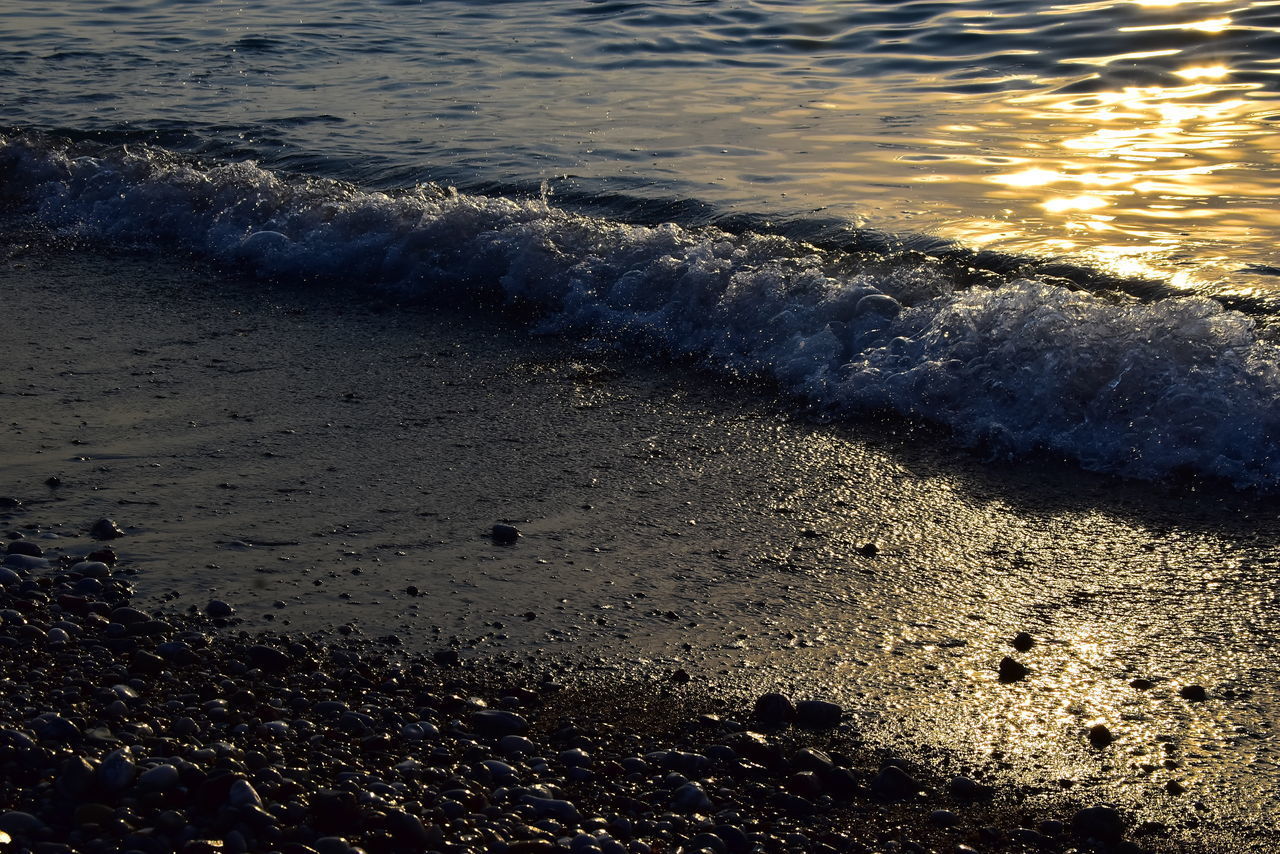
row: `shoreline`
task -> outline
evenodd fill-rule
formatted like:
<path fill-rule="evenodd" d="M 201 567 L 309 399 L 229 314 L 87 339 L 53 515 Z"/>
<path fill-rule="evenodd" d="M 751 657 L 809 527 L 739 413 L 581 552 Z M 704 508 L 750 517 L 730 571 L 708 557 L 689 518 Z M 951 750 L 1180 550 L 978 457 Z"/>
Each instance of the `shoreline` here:
<path fill-rule="evenodd" d="M 937 755 L 1036 804 L 1079 792 L 1170 828 L 1178 844 L 1233 851 L 1270 850 L 1275 676 L 1270 660 L 1277 547 L 1275 503 L 1119 482 L 1064 467 L 987 462 L 919 436 L 877 435 L 874 425 L 807 424 L 762 396 L 632 361 L 605 348 L 575 347 L 522 334 L 503 321 L 243 281 L 182 259 L 49 245 L 32 236 L 7 250 L 0 290 L 12 310 L 13 371 L 0 390 L 9 418 L 0 493 L 25 503 L 8 521 L 48 549 L 86 554 L 88 526 L 107 514 L 127 535 L 112 542 L 137 582 L 136 607 L 173 615 L 221 598 L 239 609 L 237 629 L 367 645 L 403 656 L 455 653 L 464 667 L 567 668 L 586 684 L 658 686 L 678 671 L 691 678 L 679 691 L 744 709 L 769 690 L 839 703 L 862 743 L 927 767 Z M 997 666 L 1013 654 L 1029 667 L 1029 679 L 1002 684 Z M 514 546 L 491 540 L 495 521 L 521 529 Z M 1086 736 L 1100 722 L 1116 739 L 1100 750 Z M 1020 630 L 1036 640 L 1025 654 L 1009 647 Z M 1179 696 L 1191 684 L 1208 688 L 1204 703 Z"/>
<path fill-rule="evenodd" d="M 272 633 L 247 634 L 214 602 L 205 610 L 225 617 L 148 612 L 132 607 L 128 570 L 109 549 L 42 568 L 32 540 L 20 539 L 0 573 L 0 644 L 10 652 L 2 665 L 6 700 L 0 703 L 0 765 L 8 810 L 0 814 L 0 832 L 16 851 L 234 852 L 571 851 L 635 852 L 687 850 L 868 852 L 894 842 L 903 850 L 947 844 L 959 851 L 993 851 L 1021 845 L 1044 851 L 1196 851 L 1158 838 L 1169 831 L 1155 822 L 1138 823 L 1107 805 L 1070 806 L 1074 798 L 1041 799 L 868 748 L 835 704 L 768 693 L 748 709 L 687 687 L 688 675 L 600 689 L 569 671 L 541 677 L 401 655 L 357 638 L 336 644 Z"/>

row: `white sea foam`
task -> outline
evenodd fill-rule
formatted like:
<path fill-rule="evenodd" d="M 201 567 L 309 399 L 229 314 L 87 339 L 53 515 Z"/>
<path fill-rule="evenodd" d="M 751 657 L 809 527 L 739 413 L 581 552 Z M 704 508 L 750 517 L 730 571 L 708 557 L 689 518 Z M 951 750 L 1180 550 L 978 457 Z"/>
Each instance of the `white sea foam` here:
<path fill-rule="evenodd" d="M 619 347 L 699 359 L 712 369 L 767 378 L 808 407 L 837 416 L 884 408 L 946 425 L 962 440 L 1009 456 L 1043 449 L 1073 457 L 1089 469 L 1155 479 L 1184 471 L 1222 478 L 1241 488 L 1280 491 L 1280 350 L 1258 337 L 1252 319 L 1200 297 L 1118 305 L 1100 297 L 1028 279 L 959 291 L 929 267 L 905 265 L 872 274 L 847 272 L 847 258 L 780 237 L 665 224 L 644 228 L 566 212 L 540 201 L 470 196 L 427 187 L 391 196 L 334 182 L 281 176 L 248 163 L 200 166 L 155 149 L 101 151 L 85 157 L 33 138 L 0 136 L 0 195 L 53 227 L 132 245 L 182 246 L 269 277 L 321 277 L 352 285 L 462 302 L 490 295 L 536 307 L 541 331 L 608 340 Z"/>

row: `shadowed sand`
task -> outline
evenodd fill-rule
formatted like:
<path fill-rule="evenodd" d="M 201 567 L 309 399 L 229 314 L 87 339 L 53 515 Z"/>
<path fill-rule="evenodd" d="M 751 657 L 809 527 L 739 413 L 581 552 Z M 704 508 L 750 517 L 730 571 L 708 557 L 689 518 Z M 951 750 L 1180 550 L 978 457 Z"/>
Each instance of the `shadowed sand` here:
<path fill-rule="evenodd" d="M 998 775 L 1034 800 L 1081 788 L 1167 826 L 1174 839 L 1201 839 L 1210 825 L 1239 851 L 1272 838 L 1276 766 L 1273 642 L 1277 635 L 1277 505 L 1228 494 L 1115 482 L 1050 462 L 992 463 L 950 448 L 943 437 L 894 422 L 835 426 L 803 422 L 750 386 L 726 387 L 686 366 L 650 365 L 607 349 L 536 339 L 496 313 L 459 314 L 385 303 L 357 290 L 344 294 L 245 282 L 177 260 L 50 247 L 33 238 L 8 246 L 0 275 L 8 355 L 0 396 L 5 414 L 0 493 L 24 502 L 6 522 L 49 548 L 86 546 L 89 525 L 110 515 L 127 533 L 112 545 L 136 568 L 140 606 L 182 610 L 218 598 L 232 603 L 248 629 L 349 633 L 413 651 L 456 650 L 461 657 L 531 672 L 569 667 L 618 685 L 688 672 L 693 687 L 740 702 L 773 688 L 840 701 L 867 740 L 908 754 L 943 749 L 965 770 Z M 1001 684 L 996 666 L 1008 654 L 1028 667 L 1027 679 Z M 515 545 L 497 545 L 488 534 L 498 520 L 521 529 Z M 1085 736 L 1099 722 L 1115 735 L 1102 749 Z M 1025 653 L 1009 645 L 1020 630 L 1035 641 Z M 1203 703 L 1180 696 L 1192 684 L 1208 690 Z"/>

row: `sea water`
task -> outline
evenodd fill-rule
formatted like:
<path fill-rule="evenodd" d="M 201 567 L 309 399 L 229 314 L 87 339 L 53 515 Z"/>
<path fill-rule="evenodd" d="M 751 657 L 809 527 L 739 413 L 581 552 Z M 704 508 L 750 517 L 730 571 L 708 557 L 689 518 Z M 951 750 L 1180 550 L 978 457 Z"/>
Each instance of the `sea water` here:
<path fill-rule="evenodd" d="M 1049 452 L 1095 470 L 1156 480 L 1191 473 L 1262 493 L 1280 490 L 1280 254 L 1280 133 L 1280 3 L 1153 0 L 1086 2 L 587 2 L 83 2 L 52 5 L 0 2 L 0 195 L 5 207 L 67 234 L 136 247 L 190 250 L 265 278 L 316 279 L 418 299 L 515 304 L 532 312 L 536 329 L 656 356 L 692 357 L 713 372 L 767 379 L 798 408 L 836 419 L 882 409 L 948 427 L 959 441 L 1003 457 Z"/>

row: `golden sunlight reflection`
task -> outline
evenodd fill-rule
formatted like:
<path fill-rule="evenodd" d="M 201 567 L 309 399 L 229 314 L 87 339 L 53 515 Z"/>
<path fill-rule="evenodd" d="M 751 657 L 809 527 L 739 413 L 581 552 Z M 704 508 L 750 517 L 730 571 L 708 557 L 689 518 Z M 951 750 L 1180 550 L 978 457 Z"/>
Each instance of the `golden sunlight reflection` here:
<path fill-rule="evenodd" d="M 1171 85 L 1125 86 L 1109 91 L 1061 91 L 1033 93 L 1005 102 L 1028 142 L 1014 143 L 1023 153 L 995 171 L 987 168 L 988 197 L 1016 212 L 1029 203 L 1040 210 L 1041 226 L 1112 236 L 1107 246 L 1090 246 L 1086 254 L 1119 275 L 1171 277 L 1187 283 L 1189 278 L 1163 263 L 1192 228 L 1233 226 L 1241 219 L 1222 216 L 1225 201 L 1275 226 L 1280 218 L 1272 203 L 1274 186 L 1240 179 L 1239 170 L 1246 165 L 1250 147 L 1264 148 L 1263 137 L 1275 131 L 1257 120 L 1262 102 L 1249 96 L 1260 84 L 1233 81 L 1230 69 L 1222 63 L 1174 67 L 1169 75 L 1183 82 Z"/>

